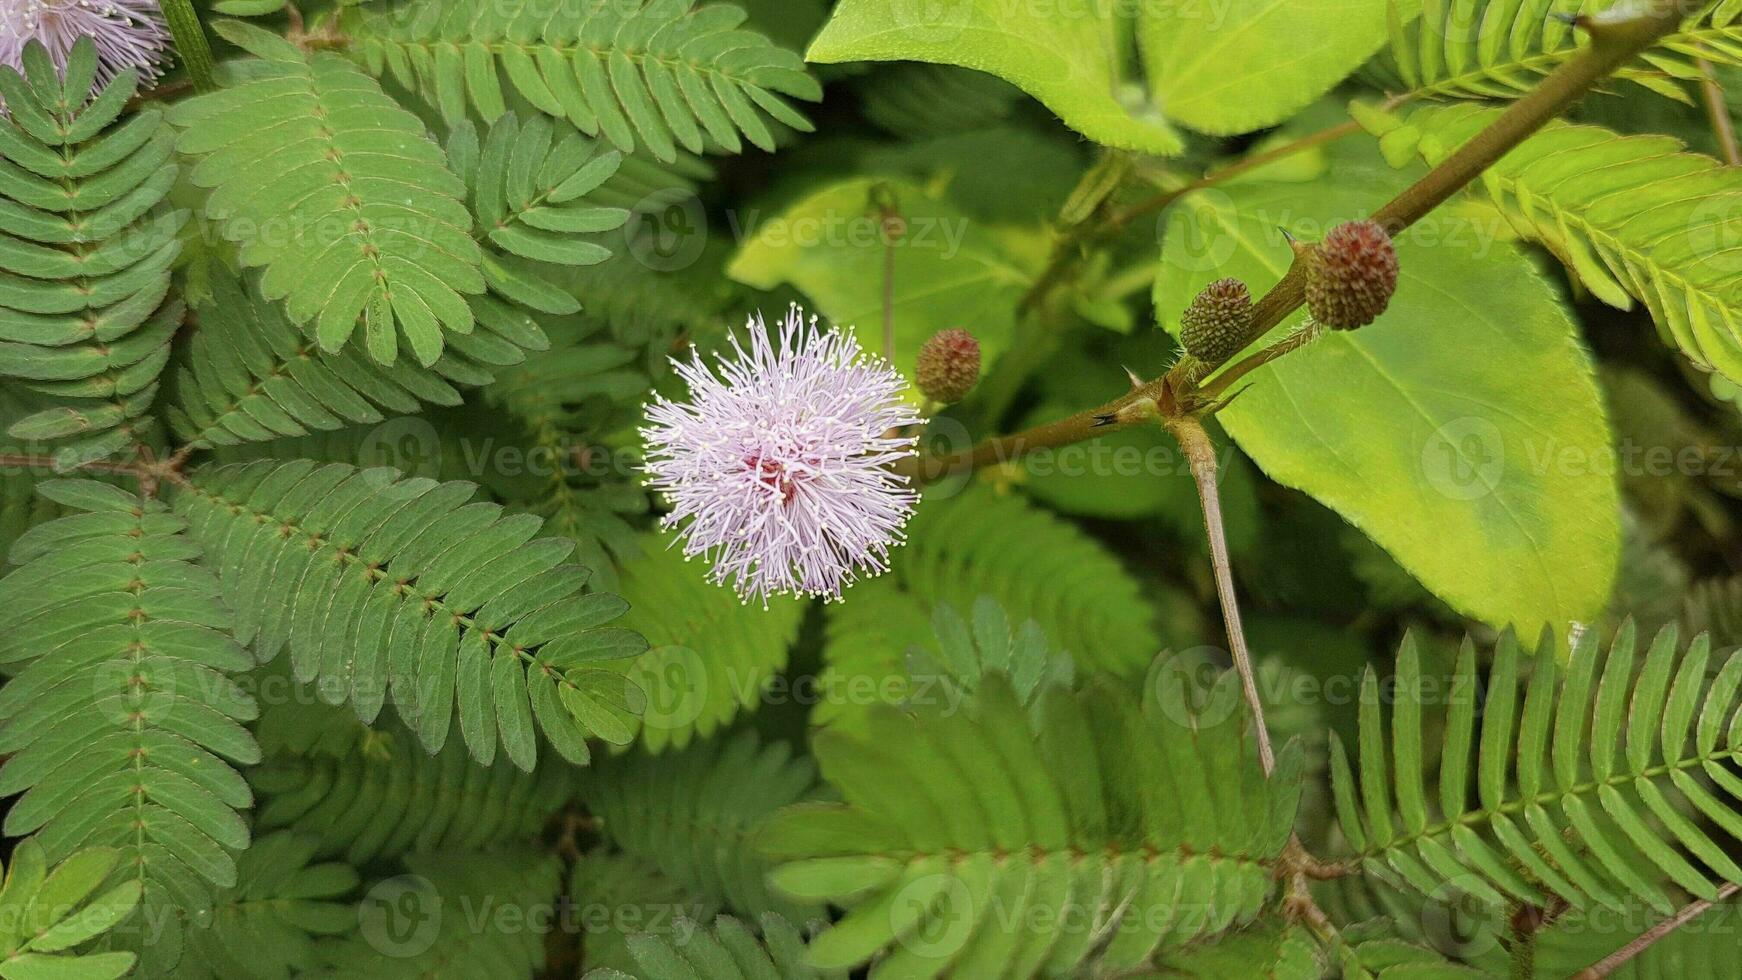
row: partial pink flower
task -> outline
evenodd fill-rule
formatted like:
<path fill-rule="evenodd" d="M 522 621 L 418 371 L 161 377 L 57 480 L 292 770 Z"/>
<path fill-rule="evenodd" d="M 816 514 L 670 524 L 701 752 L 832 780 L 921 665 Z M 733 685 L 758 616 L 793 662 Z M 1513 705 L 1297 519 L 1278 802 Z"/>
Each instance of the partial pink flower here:
<path fill-rule="evenodd" d="M 893 433 L 921 420 L 901 395 L 906 383 L 885 360 L 867 355 L 850 332 L 822 332 L 794 306 L 771 337 L 760 316 L 750 318 L 748 350 L 733 336 L 731 351 L 709 367 L 698 354 L 673 364 L 691 391 L 687 403 L 656 398 L 643 429 L 650 487 L 665 494 L 674 509 L 662 523 L 678 529 L 685 557 L 703 556 L 712 563 L 709 580 L 731 585 L 746 602 L 788 592 L 835 598 L 860 575 L 885 572 L 890 549 L 900 543 L 917 495 L 889 465 L 914 453 L 915 439 Z"/>
<path fill-rule="evenodd" d="M 136 69 L 144 81 L 158 77 L 169 52 L 171 38 L 156 0 L 0 0 L 0 63 L 22 72 L 22 55 L 29 41 L 42 42 L 52 61 L 63 75 L 70 51 L 79 37 L 90 36 L 96 45 L 98 60 L 97 87 L 101 87 L 125 69 Z"/>

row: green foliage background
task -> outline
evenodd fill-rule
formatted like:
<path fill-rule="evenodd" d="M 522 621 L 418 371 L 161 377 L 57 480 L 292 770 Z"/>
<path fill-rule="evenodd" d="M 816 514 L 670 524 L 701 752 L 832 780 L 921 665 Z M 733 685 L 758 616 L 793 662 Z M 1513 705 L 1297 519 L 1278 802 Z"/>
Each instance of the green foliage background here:
<path fill-rule="evenodd" d="M 747 606 L 679 556 L 640 477 L 637 423 L 654 392 L 681 397 L 668 357 L 720 349 L 748 314 L 803 303 L 911 376 L 916 349 L 938 329 L 967 328 L 981 343 L 986 371 L 967 401 L 935 411 L 924 445 L 943 452 L 1101 404 L 1178 362 L 1179 314 L 1207 282 L 1236 275 L 1261 295 L 1307 243 L 1407 188 L 1588 43 L 1564 17 L 1614 6 L 1574 0 L 1097 3 L 1030 0 L 340 0 L 195 3 L 219 63 L 211 80 L 176 69 L 149 91 L 127 72 L 88 98 L 97 54 L 81 44 L 63 77 L 37 48 L 0 78 L 0 544 L 0 797 L 5 798 L 0 977 L 596 977 L 1571 977 L 1695 901 L 1717 906 L 1644 952 L 1617 976 L 1733 976 L 1742 878 L 1742 507 L 1742 179 L 1708 120 L 1742 89 L 1742 2 L 1697 4 L 1679 28 L 1397 240 L 1401 284 L 1378 323 L 1324 337 L 1259 371 L 1215 419 L 1221 505 L 1277 763 L 1268 776 L 1227 655 L 1196 486 L 1176 443 L 1155 425 L 947 476 L 927 488 L 889 571 L 828 604 L 785 597 Z"/>

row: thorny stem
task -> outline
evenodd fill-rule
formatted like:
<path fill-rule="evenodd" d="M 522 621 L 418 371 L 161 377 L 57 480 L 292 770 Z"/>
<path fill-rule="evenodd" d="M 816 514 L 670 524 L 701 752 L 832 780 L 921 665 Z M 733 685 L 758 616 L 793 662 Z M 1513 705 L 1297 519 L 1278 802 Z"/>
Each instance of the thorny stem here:
<path fill-rule="evenodd" d="M 1323 864 L 1307 852 L 1296 834 L 1291 837 L 1281 859 L 1287 886 L 1282 905 L 1283 914 L 1291 921 L 1299 923 L 1309 930 L 1322 945 L 1328 948 L 1340 944 L 1342 939 L 1334 924 L 1312 897 L 1309 884 L 1310 880 L 1326 880 L 1346 874 L 1348 869 L 1336 868 L 1336 873 L 1326 873 L 1332 866 Z"/>
<path fill-rule="evenodd" d="M 1696 60 L 1696 65 L 1702 74 L 1701 87 L 1703 100 L 1721 156 L 1727 164 L 1733 166 L 1742 165 L 1742 148 L 1738 144 L 1737 136 L 1722 85 L 1717 80 L 1713 66 L 1708 60 L 1701 58 Z"/>
<path fill-rule="evenodd" d="M 1323 334 L 1323 329 L 1315 323 L 1309 322 L 1275 343 L 1237 362 L 1219 373 L 1207 384 L 1192 392 L 1192 405 L 1210 405 L 1226 394 L 1235 382 L 1261 367 L 1293 351 L 1306 346 Z"/>
<path fill-rule="evenodd" d="M 1697 917 L 1719 902 L 1726 901 L 1737 893 L 1742 887 L 1733 882 L 1720 887 L 1714 900 L 1698 900 L 1685 907 L 1669 918 L 1659 923 L 1602 960 L 1572 976 L 1569 980 L 1599 980 L 1610 975 L 1662 938 L 1689 921 Z"/>
<path fill-rule="evenodd" d="M 1359 131 L 1359 124 L 1351 120 L 1315 132 L 1254 155 L 1248 156 L 1175 189 L 1163 192 L 1110 214 L 1103 221 L 1082 223 L 1057 243 L 1046 266 L 1019 303 L 1019 311 L 1027 311 L 1038 306 L 1063 279 L 1078 249 L 1094 241 L 1112 237 L 1127 228 L 1137 219 L 1165 208 L 1186 194 L 1209 187 L 1310 148 L 1343 138 Z M 1386 102 L 1387 107 L 1393 107 L 1402 101 L 1402 97 Z"/>
<path fill-rule="evenodd" d="M 1624 20 L 1580 17 L 1577 22 L 1588 31 L 1592 40 L 1580 55 L 1566 62 L 1529 93 L 1512 104 L 1488 126 L 1370 217 L 1394 236 L 1415 223 L 1476 178 L 1499 159 L 1584 96 L 1593 86 L 1680 24 L 1684 15 L 1679 4 L 1670 0 L 1655 0 L 1645 9 Z M 1305 263 L 1295 262 L 1288 273 L 1255 304 L 1253 317 L 1246 330 L 1245 344 L 1251 343 L 1279 324 L 1305 301 Z"/>
<path fill-rule="evenodd" d="M 83 471 L 127 475 L 139 480 L 143 489 L 153 491 L 145 496 L 153 496 L 157 481 L 166 480 L 179 486 L 187 482 L 180 470 L 181 453 L 164 462 L 155 461 L 146 450 L 145 458 L 137 462 L 118 462 L 106 460 L 95 460 L 81 463 L 65 472 L 72 473 Z M 49 457 L 36 455 L 0 453 L 0 467 L 51 470 L 55 469 L 55 461 Z"/>
<path fill-rule="evenodd" d="M 1371 216 L 1396 235 L 1475 179 L 1480 173 L 1586 94 L 1598 82 L 1681 24 L 1683 10 L 1672 0 L 1655 0 L 1621 20 L 1605 14 L 1577 19 L 1591 35 L 1591 42 L 1451 155 Z M 998 437 L 946 458 L 923 457 L 901 469 L 926 481 L 969 467 L 1005 462 L 1027 452 L 1079 442 L 1145 419 L 1145 415 L 1132 409 L 1146 405 L 1166 416 L 1215 408 L 1192 396 L 1193 381 L 1177 368 L 1097 408 L 1012 435 Z M 1303 305 L 1306 274 L 1303 263 L 1298 263 L 1258 301 L 1242 347 L 1258 339 Z M 1086 235 L 1067 238 L 1060 251 L 1067 254 L 1087 239 Z M 1037 289 L 1056 275 L 1050 267 L 1035 284 Z M 1243 375 L 1257 366 L 1240 369 Z"/>
<path fill-rule="evenodd" d="M 1515 908 L 1509 918 L 1509 936 L 1507 944 L 1510 959 L 1512 980 L 1533 980 L 1535 973 L 1535 959 L 1538 937 L 1542 928 L 1549 920 L 1549 912 L 1536 904 L 1525 904 Z"/>
<path fill-rule="evenodd" d="M 1232 656 L 1248 706 L 1254 717 L 1259 754 L 1265 775 L 1269 776 L 1275 768 L 1275 760 L 1252 664 L 1243 631 L 1224 530 L 1217 478 L 1217 462 L 1213 444 L 1201 423 L 1192 415 L 1165 420 L 1165 427 L 1179 442 L 1186 455 L 1200 497 L 1211 557 L 1211 562 Z"/>

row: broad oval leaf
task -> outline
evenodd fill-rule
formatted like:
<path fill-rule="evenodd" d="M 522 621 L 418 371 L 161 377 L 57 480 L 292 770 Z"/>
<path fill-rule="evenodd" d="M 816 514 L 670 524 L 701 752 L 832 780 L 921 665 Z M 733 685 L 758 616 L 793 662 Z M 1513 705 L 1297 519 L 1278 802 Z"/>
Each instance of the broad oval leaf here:
<path fill-rule="evenodd" d="M 1233 0 L 1229 3 L 1143 5 L 1137 30 L 1149 83 L 1170 119 L 1200 131 L 1222 134 L 1241 133 L 1272 125 L 1319 97 L 1360 65 L 1386 41 L 1388 0 L 1320 0 L 1314 3 L 1279 3 L 1274 0 Z"/>
<path fill-rule="evenodd" d="M 830 185 L 759 225 L 728 267 L 728 276 L 759 289 L 771 289 L 785 281 L 805 293 L 825 317 L 842 326 L 857 325 L 859 342 L 872 353 L 884 353 L 881 331 L 885 245 L 872 206 L 873 189 L 892 194 L 907 226 L 905 235 L 894 245 L 894 306 L 896 350 L 914 352 L 937 330 L 965 328 L 980 341 L 984 362 L 989 364 L 1010 345 L 1015 329 L 1015 307 L 1036 274 L 1031 255 L 1013 251 L 1010 238 L 998 236 L 945 201 L 934 199 L 912 183 L 861 178 Z M 895 365 L 912 380 L 910 359 Z"/>
<path fill-rule="evenodd" d="M 1067 4 L 1013 4 L 997 0 L 969 0 L 940 4 L 917 3 L 912 0 L 842 0 L 805 55 L 810 62 L 917 61 L 960 66 L 996 74 L 1034 96 L 1078 132 L 1108 146 L 1170 156 L 1183 149 L 1179 135 L 1135 84 L 1121 82 L 1119 68 L 1118 29 L 1111 5 L 1095 3 Z"/>
<path fill-rule="evenodd" d="M 1430 589 L 1466 614 L 1534 636 L 1546 625 L 1565 627 L 1601 611 L 1617 569 L 1620 530 L 1609 431 L 1590 362 L 1555 294 L 1514 249 L 1443 213 L 1399 237 L 1400 281 L 1390 308 L 1375 324 L 1355 332 L 1336 332 L 1262 369 L 1219 417 L 1235 440 L 1273 479 L 1319 498 L 1383 546 Z M 1370 213 L 1384 191 L 1348 189 L 1345 185 L 1242 185 L 1183 200 L 1185 220 L 1171 221 L 1155 292 L 1164 323 L 1211 279 L 1237 275 L 1260 293 L 1286 272 L 1292 255 L 1278 224 L 1310 242 L 1336 223 Z"/>

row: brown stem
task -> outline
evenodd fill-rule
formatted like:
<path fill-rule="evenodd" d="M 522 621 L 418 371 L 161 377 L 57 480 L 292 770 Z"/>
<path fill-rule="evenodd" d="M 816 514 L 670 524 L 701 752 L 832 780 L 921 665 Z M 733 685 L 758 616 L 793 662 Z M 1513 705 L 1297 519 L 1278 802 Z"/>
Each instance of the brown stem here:
<path fill-rule="evenodd" d="M 145 467 L 131 463 L 120 463 L 103 460 L 96 460 L 80 464 L 74 470 L 123 474 L 139 477 L 145 472 Z M 32 455 L 0 453 L 0 466 L 53 470 L 55 461 L 50 457 Z"/>
<path fill-rule="evenodd" d="M 1703 74 L 1701 85 L 1703 102 L 1721 155 L 1728 165 L 1742 165 L 1742 150 L 1739 146 L 1733 121 L 1722 86 L 1718 81 L 1712 64 L 1704 58 L 1696 59 L 1696 65 Z"/>
<path fill-rule="evenodd" d="M 1310 322 L 1275 343 L 1235 363 L 1214 376 L 1210 382 L 1191 392 L 1188 410 L 1213 405 L 1227 393 L 1237 381 L 1259 368 L 1308 345 L 1322 335 L 1323 329 Z"/>
<path fill-rule="evenodd" d="M 93 460 L 78 464 L 62 474 L 70 476 L 82 471 L 126 475 L 138 480 L 145 496 L 155 496 L 159 481 L 167 481 L 179 487 L 187 487 L 189 483 L 173 460 L 159 462 L 151 458 L 150 451 L 143 446 L 145 458 L 134 462 L 119 462 L 107 460 Z M 0 467 L 14 467 L 54 471 L 55 463 L 52 457 L 26 454 L 0 453 Z"/>
<path fill-rule="evenodd" d="M 1261 764 L 1267 777 L 1275 769 L 1275 761 L 1253 666 L 1244 635 L 1226 542 L 1218 488 L 1216 455 L 1214 446 L 1202 424 L 1192 415 L 1166 420 L 1166 426 L 1179 442 L 1186 456 L 1199 493 L 1211 556 L 1211 562 L 1234 665 L 1239 675 L 1247 704 L 1253 715 Z"/>
<path fill-rule="evenodd" d="M 1103 405 L 1011 435 L 989 438 L 969 449 L 946 456 L 927 454 L 907 458 L 892 466 L 895 472 L 926 482 L 932 482 L 949 475 L 1013 461 L 1036 451 L 1077 443 L 1142 422 L 1150 422 L 1172 413 L 1173 398 L 1165 377 L 1147 383 Z"/>
<path fill-rule="evenodd" d="M 1528 94 L 1515 102 L 1486 128 L 1371 216 L 1394 234 L 1414 223 L 1579 99 L 1603 78 L 1677 27 L 1683 16 L 1677 3 L 1661 0 L 1624 21 L 1599 15 L 1579 19 L 1593 39 L 1578 55 L 1565 62 Z M 1026 452 L 1085 440 L 1130 423 L 1120 413 L 1142 399 L 1161 406 L 1164 417 L 1187 405 L 1194 411 L 1202 407 L 1201 400 L 1174 394 L 1191 391 L 1192 380 L 1178 369 L 1098 408 L 1009 436 L 1000 437 L 944 459 L 923 457 L 903 469 L 928 480 L 960 468 L 1007 461 Z M 1258 301 L 1241 347 L 1250 345 L 1293 313 L 1304 302 L 1305 264 L 1299 262 Z M 1050 264 L 1022 303 L 1029 306 L 1035 294 L 1059 275 Z M 1061 264 L 1060 255 L 1084 240 L 1075 234 L 1062 241 L 1053 265 Z"/>
<path fill-rule="evenodd" d="M 1509 918 L 1508 950 L 1511 966 L 1511 980 L 1534 980 L 1537 940 L 1541 930 L 1548 920 L 1548 911 L 1534 904 L 1525 904 L 1515 908 Z"/>
<path fill-rule="evenodd" d="M 1689 921 L 1705 912 L 1718 902 L 1724 901 L 1735 895 L 1742 887 L 1730 882 L 1719 889 L 1715 900 L 1698 900 L 1688 905 L 1669 918 L 1659 923 L 1602 960 L 1572 976 L 1569 980 L 1599 980 L 1610 975 L 1662 938 Z"/>
<path fill-rule="evenodd" d="M 1093 241 L 1112 237 L 1122 231 L 1137 219 L 1165 208 L 1186 194 L 1209 187 L 1313 147 L 1349 136 L 1361 130 L 1359 124 L 1351 120 L 1306 135 L 1257 154 L 1245 157 L 1178 188 L 1158 194 L 1110 214 L 1100 222 L 1086 222 L 1079 225 L 1054 248 L 1046 266 L 1019 303 L 1019 310 L 1027 311 L 1037 306 L 1063 278 L 1078 248 Z M 1397 97 L 1384 104 L 1390 109 L 1407 97 Z"/>
<path fill-rule="evenodd" d="M 892 364 L 896 362 L 894 317 L 895 241 L 891 230 L 894 222 L 900 220 L 891 215 L 885 215 L 883 221 L 884 239 L 882 298 L 883 356 Z"/>
<path fill-rule="evenodd" d="M 193 91 L 194 85 L 190 79 L 179 79 L 138 92 L 127 102 L 126 111 L 133 112 L 151 101 L 161 101 Z"/>

